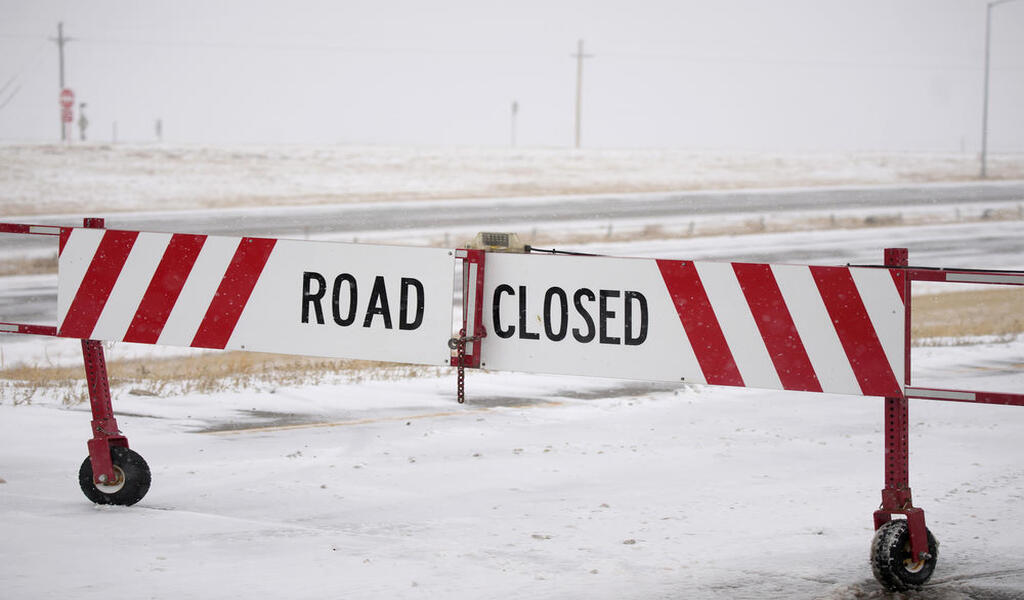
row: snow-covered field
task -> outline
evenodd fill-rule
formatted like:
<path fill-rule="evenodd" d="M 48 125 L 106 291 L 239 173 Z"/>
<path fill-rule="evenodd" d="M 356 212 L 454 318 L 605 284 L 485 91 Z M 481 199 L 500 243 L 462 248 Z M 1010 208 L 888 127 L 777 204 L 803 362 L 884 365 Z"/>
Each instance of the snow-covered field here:
<path fill-rule="evenodd" d="M 289 146 L 85 145 L 32 145 L 0 144 L 0 214 L 7 215 L 182 209 L 262 205 L 294 206 L 375 201 L 402 201 L 441 198 L 481 198 L 613 192 L 617 193 L 765 187 L 871 184 L 972 180 L 979 170 L 977 156 L 966 154 L 863 153 L 859 154 L 747 154 L 669 150 L 620 150 L 537 148 Z M 992 179 L 1024 179 L 1024 155 L 990 155 L 989 172 Z"/>
<path fill-rule="evenodd" d="M 473 371 L 467 378 L 468 404 L 454 402 L 455 373 L 442 368 L 435 377 L 313 386 L 263 386 L 252 389 L 156 398 L 119 391 L 114 403 L 120 427 L 153 469 L 153 487 L 136 507 L 95 507 L 80 494 L 76 477 L 89 435 L 89 406 L 64 406 L 56 394 L 15 406 L 16 398 L 0 398 L 0 523 L 0 596 L 15 598 L 636 598 L 1023 598 L 1024 589 L 1024 464 L 1021 452 L 1024 408 L 911 401 L 911 484 L 941 547 L 937 572 L 926 589 L 901 596 L 884 593 L 872 577 L 867 555 L 883 477 L 882 399 Z M 915 384 L 1018 392 L 1024 385 L 1024 337 L 1006 341 L 915 349 Z M 885 240 L 912 238 L 911 230 L 879 228 L 860 231 L 730 237 L 738 253 L 798 252 L 831 236 L 851 249 L 842 262 L 879 258 Z M 692 252 L 688 258 L 721 257 L 723 241 L 707 238 L 681 244 L 651 241 L 590 246 L 602 252 L 637 255 Z M 986 236 L 985 224 L 941 227 L 920 236 Z M 34 172 L 29 161 L 25 198 L 47 195 L 46 167 Z M 984 265 L 1024 268 L 1024 258 L 994 251 L 976 257 Z M 77 342 L 37 339 L 36 351 L 73 357 Z M 869 183 L 873 174 L 846 163 L 853 183 Z M 112 356 L 146 353 L 145 346 L 118 345 Z M 146 182 L 139 197 L 148 202 L 164 193 Z M 238 195 L 253 197 L 264 187 L 258 181 Z M 18 185 L 0 177 L 5 195 Z M 768 186 L 763 170 L 753 183 Z"/>

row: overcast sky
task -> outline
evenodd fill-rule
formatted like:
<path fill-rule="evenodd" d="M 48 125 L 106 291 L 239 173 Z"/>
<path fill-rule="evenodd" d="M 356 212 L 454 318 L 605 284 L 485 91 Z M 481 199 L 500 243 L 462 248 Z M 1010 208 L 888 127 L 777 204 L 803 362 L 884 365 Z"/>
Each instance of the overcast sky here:
<path fill-rule="evenodd" d="M 66 36 L 66 83 L 87 106 L 90 140 L 110 141 L 116 121 L 119 141 L 155 141 L 155 120 L 162 119 L 165 142 L 344 143 L 348 144 L 509 145 L 512 101 L 518 102 L 517 141 L 522 146 L 572 146 L 577 39 L 586 40 L 583 84 L 583 146 L 793 151 L 896 150 L 977 153 L 980 144 L 986 0 L 524 0 L 496 2 L 485 0 L 166 1 L 116 0 L 100 1 L 0 0 L 0 140 L 59 140 L 57 22 L 63 21 Z M 993 8 L 990 151 L 1024 151 L 1024 0 Z"/>

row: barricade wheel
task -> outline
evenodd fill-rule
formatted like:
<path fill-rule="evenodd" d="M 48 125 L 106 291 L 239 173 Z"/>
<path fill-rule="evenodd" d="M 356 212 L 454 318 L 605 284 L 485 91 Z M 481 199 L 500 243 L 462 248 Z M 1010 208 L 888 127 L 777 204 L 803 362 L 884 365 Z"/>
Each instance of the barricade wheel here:
<path fill-rule="evenodd" d="M 137 453 L 125 447 L 111 447 L 111 457 L 116 480 L 105 484 L 94 484 L 93 479 L 93 471 L 90 458 L 86 457 L 81 466 L 79 473 L 79 481 L 82 491 L 89 500 L 97 504 L 111 504 L 127 506 L 135 504 L 145 496 L 151 484 L 151 473 L 146 461 Z"/>
<path fill-rule="evenodd" d="M 929 558 L 917 559 L 911 555 L 909 526 L 905 520 L 894 520 L 886 523 L 876 531 L 872 542 L 871 559 L 873 574 L 882 586 L 891 591 L 902 591 L 919 588 L 929 580 L 937 563 L 938 545 L 931 532 L 926 529 Z"/>

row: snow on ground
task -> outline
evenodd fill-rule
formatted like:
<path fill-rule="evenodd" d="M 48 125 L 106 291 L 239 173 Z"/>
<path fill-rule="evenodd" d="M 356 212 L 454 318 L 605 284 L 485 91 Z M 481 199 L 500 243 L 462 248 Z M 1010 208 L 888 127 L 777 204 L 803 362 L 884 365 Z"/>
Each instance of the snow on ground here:
<path fill-rule="evenodd" d="M 395 598 L 884 598 L 866 564 L 872 517 L 882 483 L 882 401 L 878 399 L 475 372 L 468 379 L 469 404 L 454 403 L 452 378 L 166 398 L 118 397 L 119 424 L 154 469 L 150 494 L 136 507 L 95 507 L 79 495 L 74 475 L 84 453 L 89 409 L 48 404 L 1 408 L 0 431 L 7 441 L 0 468 L 7 483 L 0 488 L 5 533 L 0 548 L 5 592 L 12 597 L 109 597 L 108 573 L 119 596 L 164 598 L 319 597 Z M 1012 598 L 1024 593 L 1020 509 L 1024 486 L 1018 443 L 1024 415 L 1020 408 L 914 401 L 912 408 L 913 486 L 942 547 L 935 583 L 913 598 Z M 945 349 L 928 358 L 935 371 L 960 362 L 962 351 Z M 209 432 L 246 423 L 279 422 L 278 428 Z"/>
<path fill-rule="evenodd" d="M 540 148 L 297 146 L 207 146 L 78 144 L 69 146 L 0 144 L 0 214 L 14 215 L 135 210 L 168 210 L 240 206 L 298 205 L 395 200 L 528 196 L 578 193 L 667 191 L 706 189 L 971 180 L 978 174 L 978 158 L 969 154 L 753 154 L 674 150 L 619 150 Z M 1024 179 L 1024 155 L 990 155 L 988 171 L 993 179 Z"/>
<path fill-rule="evenodd" d="M 118 425 L 153 469 L 153 487 L 136 507 L 94 507 L 78 491 L 77 472 L 89 433 L 89 407 L 63 405 L 57 395 L 14 406 L 12 398 L 0 398 L 0 523 L 0 582 L 4 597 L 295 598 L 937 598 L 1024 598 L 1024 466 L 1019 458 L 1024 409 L 1013 407 L 911 401 L 911 484 L 941 546 L 937 572 L 926 590 L 901 596 L 883 593 L 871 575 L 867 554 L 883 476 L 882 399 L 504 373 L 470 372 L 467 405 L 454 402 L 455 373 L 442 369 L 437 377 L 331 385 L 276 387 L 160 398 L 117 393 Z M 934 240 L 954 230 L 885 229 L 818 234 L 782 234 L 591 246 L 612 254 L 708 259 L 741 248 L 748 254 L 780 250 L 795 256 L 827 237 L 850 249 L 845 261 L 877 261 L 888 238 Z M 1008 341 L 915 349 L 914 383 L 933 386 L 1020 391 L 1024 337 Z M 140 198 L 185 198 L 198 189 L 233 197 L 252 197 L 266 185 L 277 195 L 306 181 L 275 182 L 273 166 L 289 157 L 263 149 L 244 190 L 215 184 L 232 169 L 197 150 L 105 147 L 111 170 L 140 168 L 133 154 L 182 152 L 181 187 L 140 175 Z M 84 159 L 77 150 L 0 148 L 6 159 L 27 152 L 26 164 L 42 160 L 42 171 Z M 423 172 L 447 164 L 435 183 L 414 178 L 407 189 L 443 194 L 445 177 L 460 175 L 458 159 L 430 157 Z M 53 363 L 76 359 L 80 346 L 74 340 L 28 338 Z M 354 177 L 368 183 L 389 168 L 385 151 L 343 156 L 345 161 L 378 160 L 379 170 L 353 168 Z M 987 249 L 977 260 L 1020 268 L 1020 259 Z M 99 175 L 84 182 L 84 202 L 110 191 Z M 308 181 L 324 183 L 342 158 L 334 152 Z M 1013 225 L 992 223 L 958 231 L 966 237 Z M 110 354 L 128 357 L 146 347 L 121 344 Z M 81 188 L 71 176 L 47 196 Z M 769 160 L 755 183 L 773 184 Z M 537 151 L 531 165 L 562 160 Z M 131 188 L 114 197 L 130 209 Z M 42 199 L 38 180 L 24 198 Z M 404 174 L 390 188 L 404 195 Z M 8 176 L 3 193 L 19 189 Z"/>

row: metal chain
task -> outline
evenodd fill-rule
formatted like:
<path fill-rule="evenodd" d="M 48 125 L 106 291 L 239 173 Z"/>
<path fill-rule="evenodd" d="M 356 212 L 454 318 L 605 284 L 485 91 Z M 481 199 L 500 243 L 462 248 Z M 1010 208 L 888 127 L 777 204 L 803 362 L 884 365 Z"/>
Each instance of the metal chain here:
<path fill-rule="evenodd" d="M 465 401 L 465 369 L 464 365 L 465 361 L 465 353 L 466 339 L 463 335 L 457 341 L 457 402 L 462 405 Z"/>
<path fill-rule="evenodd" d="M 465 376 L 465 371 L 466 343 L 479 341 L 482 336 L 464 336 L 465 331 L 460 331 L 459 337 L 453 337 L 448 341 L 449 348 L 453 349 L 457 351 L 457 358 L 456 362 L 457 370 L 457 399 L 460 404 L 465 403 L 465 392 L 464 388 Z"/>

